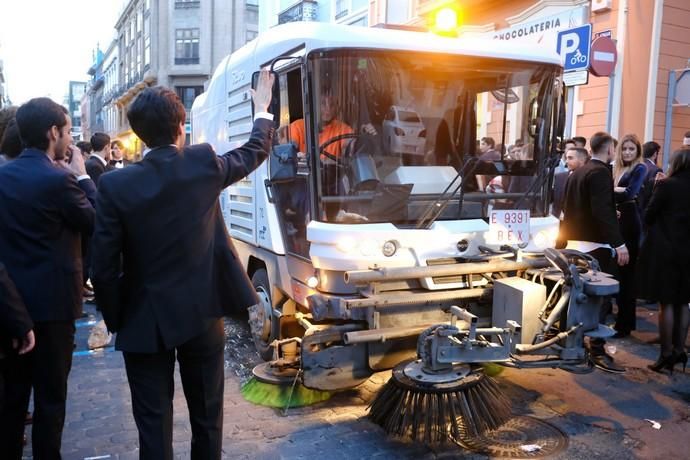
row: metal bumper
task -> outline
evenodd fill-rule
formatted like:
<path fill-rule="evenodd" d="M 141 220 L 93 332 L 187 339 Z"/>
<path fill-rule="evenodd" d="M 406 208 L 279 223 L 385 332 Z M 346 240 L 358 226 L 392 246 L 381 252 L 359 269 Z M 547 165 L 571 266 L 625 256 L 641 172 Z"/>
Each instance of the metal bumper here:
<path fill-rule="evenodd" d="M 485 262 L 474 262 L 414 267 L 379 268 L 367 270 L 357 270 L 344 272 L 345 283 L 360 284 L 387 281 L 397 281 L 430 277 L 438 277 L 516 271 L 538 268 L 543 268 L 549 266 L 549 262 L 543 258 L 526 258 L 521 261 L 496 260 Z"/>

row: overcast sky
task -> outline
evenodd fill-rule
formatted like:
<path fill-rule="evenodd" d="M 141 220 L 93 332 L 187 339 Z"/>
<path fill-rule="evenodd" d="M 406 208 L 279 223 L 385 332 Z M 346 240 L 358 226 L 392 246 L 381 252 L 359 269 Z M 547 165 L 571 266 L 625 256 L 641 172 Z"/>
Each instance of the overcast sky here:
<path fill-rule="evenodd" d="M 104 52 L 114 36 L 114 26 L 125 0 L 0 0 L 0 59 L 4 61 L 4 70 L 6 90 L 13 104 L 18 105 L 33 97 L 47 96 L 62 104 L 67 93 L 69 80 L 86 81 L 89 77 L 86 73 L 93 62 L 93 53 L 98 43 Z"/>

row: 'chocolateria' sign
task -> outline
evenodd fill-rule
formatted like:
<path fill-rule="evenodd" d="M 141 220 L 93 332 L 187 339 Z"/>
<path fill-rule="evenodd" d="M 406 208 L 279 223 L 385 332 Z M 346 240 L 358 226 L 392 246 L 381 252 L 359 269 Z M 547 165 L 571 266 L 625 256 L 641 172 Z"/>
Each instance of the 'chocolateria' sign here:
<path fill-rule="evenodd" d="M 535 34 L 535 33 L 547 31 L 553 28 L 561 28 L 561 23 L 560 18 L 556 17 L 556 18 L 539 22 L 535 24 L 527 25 L 520 25 L 494 33 L 494 39 L 509 40 L 523 37 Z"/>
<path fill-rule="evenodd" d="M 519 23 L 510 27 L 486 33 L 482 33 L 481 36 L 498 40 L 512 41 L 513 40 L 538 44 L 542 44 L 556 48 L 557 35 L 559 31 L 568 29 L 582 25 L 588 21 L 588 10 L 586 6 L 581 6 L 568 9 L 555 14 L 547 15 L 540 14 L 540 17 Z"/>

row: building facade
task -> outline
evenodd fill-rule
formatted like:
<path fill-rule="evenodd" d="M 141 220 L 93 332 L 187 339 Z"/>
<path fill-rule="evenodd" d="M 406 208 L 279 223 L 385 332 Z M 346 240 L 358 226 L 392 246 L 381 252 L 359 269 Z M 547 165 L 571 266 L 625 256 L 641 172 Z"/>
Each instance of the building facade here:
<path fill-rule="evenodd" d="M 104 55 L 101 67 L 101 73 L 103 78 L 102 99 L 102 131 L 112 136 L 116 134 L 118 130 L 118 114 L 119 110 L 115 98 L 120 88 L 119 80 L 118 45 L 118 40 L 113 40 Z"/>
<path fill-rule="evenodd" d="M 369 26 L 369 0 L 303 0 L 299 1 L 291 0 L 259 0 L 259 31 L 264 31 L 276 25 L 296 21 L 307 21 L 330 22 L 360 26 Z"/>
<path fill-rule="evenodd" d="M 104 118 L 104 124 L 108 127 L 111 137 L 122 140 L 129 155 L 136 158 L 144 147 L 132 132 L 126 117 L 127 107 L 140 91 L 148 86 L 161 85 L 175 89 L 188 111 L 195 98 L 204 91 L 204 86 L 218 64 L 224 57 L 254 38 L 258 33 L 258 2 L 254 0 L 131 0 L 126 4 L 115 25 L 117 32 L 116 44 L 118 51 L 117 62 L 104 70 L 107 80 L 112 86 L 104 90 L 104 107 L 108 108 L 109 99 L 112 105 Z"/>
<path fill-rule="evenodd" d="M 65 103 L 72 121 L 72 130 L 71 135 L 74 140 L 82 140 L 82 108 L 81 106 L 84 95 L 86 91 L 87 82 L 70 81 L 67 95 Z"/>
<path fill-rule="evenodd" d="M 117 41 L 113 39 L 106 51 L 96 50 L 94 62 L 87 72 L 92 77 L 88 83 L 86 92 L 82 101 L 82 135 L 85 140 L 89 139 L 94 132 L 104 132 L 112 135 L 117 132 L 117 124 L 115 120 L 117 115 L 117 106 L 114 102 L 115 93 L 119 90 L 118 79 L 118 50 Z"/>
<path fill-rule="evenodd" d="M 91 76 L 91 80 L 88 82 L 85 96 L 87 116 L 83 116 L 82 127 L 82 132 L 84 140 L 89 140 L 92 134 L 96 132 L 104 132 L 103 113 L 103 88 L 104 84 L 103 67 L 104 54 L 99 48 L 94 53 L 95 57 L 94 62 L 87 72 Z"/>
<path fill-rule="evenodd" d="M 609 36 L 616 41 L 618 60 L 613 77 L 596 77 L 590 73 L 587 84 L 575 87 L 569 94 L 569 102 L 573 109 L 570 125 L 566 128 L 568 134 L 589 137 L 597 131 L 608 130 L 615 138 L 630 133 L 637 134 L 642 142 L 653 140 L 668 147 L 663 154 L 666 162 L 670 153 L 681 145 L 684 132 L 690 130 L 690 109 L 687 102 L 677 97 L 668 104 L 669 78 L 670 71 L 690 67 L 690 35 L 687 28 L 690 23 L 690 3 L 686 0 L 416 0 L 370 0 L 369 19 L 370 24 L 389 23 L 429 26 L 436 11 L 444 7 L 452 7 L 458 11 L 462 24 L 458 29 L 460 36 L 481 37 L 496 41 L 499 47 L 501 40 L 519 41 L 531 46 L 550 46 L 556 48 L 557 31 L 588 23 L 592 24 L 593 37 L 600 35 Z M 675 86 L 682 89 L 686 86 L 690 89 L 690 72 L 686 72 L 684 81 Z M 490 110 L 486 109 L 484 120 L 491 120 Z M 479 131 L 490 132 L 491 126 L 486 124 Z M 543 26 L 547 22 L 550 26 L 546 33 Z"/>

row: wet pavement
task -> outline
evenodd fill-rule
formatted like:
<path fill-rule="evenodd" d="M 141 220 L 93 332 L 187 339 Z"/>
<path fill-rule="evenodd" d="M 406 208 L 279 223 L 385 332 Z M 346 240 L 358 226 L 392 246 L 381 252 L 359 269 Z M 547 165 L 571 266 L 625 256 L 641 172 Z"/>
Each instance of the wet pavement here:
<path fill-rule="evenodd" d="M 391 373 L 378 373 L 358 388 L 338 393 L 329 400 L 314 406 L 289 410 L 286 416 L 281 410 L 257 406 L 243 400 L 239 392 L 241 384 L 250 378 L 252 367 L 261 361 L 252 344 L 245 318 L 229 318 L 227 324 L 225 405 L 223 439 L 223 457 L 231 459 L 385 459 L 488 458 L 488 454 L 495 458 L 618 459 L 643 458 L 673 459 L 688 458 L 687 439 L 690 434 L 690 372 L 659 375 L 645 368 L 657 357 L 658 345 L 650 344 L 656 336 L 656 307 L 640 305 L 638 309 L 638 330 L 629 338 L 609 341 L 616 360 L 627 368 L 625 375 L 609 374 L 599 371 L 581 376 L 550 369 L 528 370 L 505 369 L 496 379 L 514 403 L 513 411 L 518 416 L 490 439 L 478 439 L 470 446 L 475 452 L 456 445 L 432 447 L 387 437 L 380 428 L 365 419 L 367 404 Z M 92 305 L 84 307 L 90 316 L 77 322 L 77 341 L 69 384 L 68 402 L 62 449 L 63 459 L 138 459 L 138 436 L 131 412 L 131 401 L 121 354 L 110 347 L 93 353 L 85 349 L 89 330 L 99 317 Z M 176 376 L 174 442 L 175 458 L 189 458 L 191 433 L 180 383 Z M 30 442 L 25 451 L 25 458 L 31 458 Z"/>

